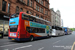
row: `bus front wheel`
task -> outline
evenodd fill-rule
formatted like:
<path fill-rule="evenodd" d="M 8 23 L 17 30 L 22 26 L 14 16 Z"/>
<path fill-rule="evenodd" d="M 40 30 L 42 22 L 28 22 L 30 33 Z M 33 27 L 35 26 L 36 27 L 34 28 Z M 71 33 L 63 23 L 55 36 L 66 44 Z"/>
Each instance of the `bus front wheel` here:
<path fill-rule="evenodd" d="M 34 37 L 32 36 L 30 36 L 30 41 L 33 41 L 34 39 Z"/>

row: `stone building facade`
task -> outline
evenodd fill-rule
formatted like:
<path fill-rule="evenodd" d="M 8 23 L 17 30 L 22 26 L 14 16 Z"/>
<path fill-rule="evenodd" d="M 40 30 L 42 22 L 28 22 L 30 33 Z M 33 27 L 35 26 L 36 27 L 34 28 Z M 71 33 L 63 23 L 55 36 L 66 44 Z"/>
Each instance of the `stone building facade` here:
<path fill-rule="evenodd" d="M 6 35 L 8 33 L 9 25 L 8 26 L 9 17 L 10 15 L 15 13 L 23 11 L 21 12 L 25 12 L 29 14 L 33 15 L 37 17 L 42 18 L 48 21 L 51 21 L 50 14 L 49 4 L 50 6 L 49 1 L 50 0 L 0 0 L 0 18 L 1 16 L 0 21 L 0 31 L 3 31 Z M 7 32 L 7 33 L 6 34 L 6 32 Z"/>
<path fill-rule="evenodd" d="M 57 26 L 61 27 L 61 18 L 60 11 L 58 9 L 56 12 L 52 9 L 54 8 L 50 9 L 51 11 L 51 22 L 52 26 Z"/>

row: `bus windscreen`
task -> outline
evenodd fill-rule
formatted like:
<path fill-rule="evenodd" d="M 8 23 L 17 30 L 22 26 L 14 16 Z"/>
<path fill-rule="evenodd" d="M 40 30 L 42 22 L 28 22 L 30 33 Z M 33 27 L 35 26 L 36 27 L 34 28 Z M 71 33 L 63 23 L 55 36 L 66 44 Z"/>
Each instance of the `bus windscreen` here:
<path fill-rule="evenodd" d="M 17 32 L 17 27 L 19 26 L 15 25 L 14 26 L 10 26 L 10 32 Z"/>

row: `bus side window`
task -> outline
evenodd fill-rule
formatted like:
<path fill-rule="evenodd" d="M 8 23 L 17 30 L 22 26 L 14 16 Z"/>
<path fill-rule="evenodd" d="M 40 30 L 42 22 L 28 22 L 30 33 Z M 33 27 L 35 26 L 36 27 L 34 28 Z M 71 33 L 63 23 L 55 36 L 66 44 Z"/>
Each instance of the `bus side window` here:
<path fill-rule="evenodd" d="M 37 22 L 37 19 L 35 19 L 35 22 Z"/>
<path fill-rule="evenodd" d="M 29 16 L 29 21 L 35 22 L 35 18 L 31 16 Z"/>
<path fill-rule="evenodd" d="M 45 25 L 45 21 L 43 21 L 44 26 Z"/>
<path fill-rule="evenodd" d="M 45 29 L 41 28 L 37 28 L 31 27 L 26 27 L 26 31 L 28 31 L 30 33 L 45 33 Z"/>
<path fill-rule="evenodd" d="M 39 23 L 39 19 L 37 19 L 38 24 Z"/>
<path fill-rule="evenodd" d="M 30 27 L 26 27 L 26 29 L 30 34 Z"/>
<path fill-rule="evenodd" d="M 38 23 L 42 24 L 41 23 L 41 20 L 39 19 L 38 18 Z"/>
<path fill-rule="evenodd" d="M 22 19 L 27 20 L 29 20 L 29 16 L 28 15 L 22 14 Z"/>
<path fill-rule="evenodd" d="M 29 17 L 29 21 L 33 21 L 33 19 L 30 15 Z"/>
<path fill-rule="evenodd" d="M 44 23 L 47 25 L 47 22 Z"/>
<path fill-rule="evenodd" d="M 43 24 L 41 19 L 40 22 L 42 24 Z"/>
<path fill-rule="evenodd" d="M 36 19 L 34 17 L 33 21 L 34 23 Z"/>
<path fill-rule="evenodd" d="M 47 24 L 48 26 L 48 21 Z"/>

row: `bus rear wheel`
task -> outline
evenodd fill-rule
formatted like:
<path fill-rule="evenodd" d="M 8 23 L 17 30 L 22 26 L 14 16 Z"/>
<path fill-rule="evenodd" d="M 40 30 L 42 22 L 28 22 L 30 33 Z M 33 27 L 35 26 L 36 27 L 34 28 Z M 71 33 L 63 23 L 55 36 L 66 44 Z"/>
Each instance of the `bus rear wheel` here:
<path fill-rule="evenodd" d="M 49 39 L 49 34 L 47 36 Z"/>
<path fill-rule="evenodd" d="M 34 39 L 34 37 L 32 36 L 30 36 L 30 41 L 33 41 Z"/>

